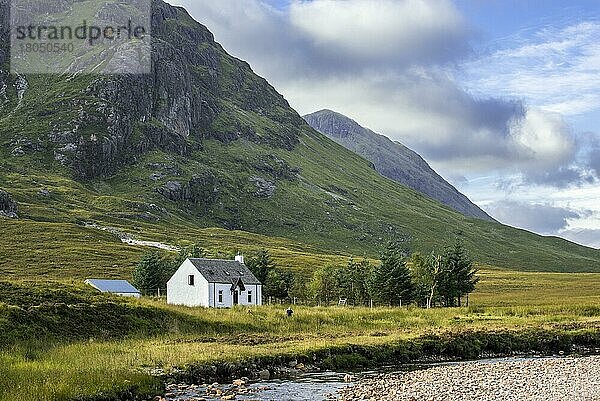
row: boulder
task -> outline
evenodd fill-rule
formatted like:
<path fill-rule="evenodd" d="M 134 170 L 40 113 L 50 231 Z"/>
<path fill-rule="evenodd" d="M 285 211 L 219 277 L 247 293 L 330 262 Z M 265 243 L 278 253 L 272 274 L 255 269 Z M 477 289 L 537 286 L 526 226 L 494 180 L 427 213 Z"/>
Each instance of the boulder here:
<path fill-rule="evenodd" d="M 16 203 L 12 198 L 9 193 L 1 189 L 0 190 L 0 216 L 10 218 L 18 218 L 18 207 Z"/>
<path fill-rule="evenodd" d="M 271 376 L 270 373 L 270 371 L 266 369 L 265 369 L 258 372 L 258 375 L 261 380 L 269 380 Z"/>
<path fill-rule="evenodd" d="M 156 189 L 158 193 L 173 201 L 185 200 L 185 194 L 184 187 L 182 183 L 178 181 L 169 181 L 161 187 Z"/>
<path fill-rule="evenodd" d="M 256 190 L 254 193 L 255 196 L 261 198 L 270 198 L 274 195 L 276 188 L 275 183 L 269 181 L 261 177 L 252 176 L 249 180 L 256 185 Z"/>

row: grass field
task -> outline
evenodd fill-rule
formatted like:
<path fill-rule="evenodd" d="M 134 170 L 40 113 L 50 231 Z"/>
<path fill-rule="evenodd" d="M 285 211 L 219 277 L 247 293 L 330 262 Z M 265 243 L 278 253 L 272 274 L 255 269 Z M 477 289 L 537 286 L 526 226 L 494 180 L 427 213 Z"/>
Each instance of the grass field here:
<path fill-rule="evenodd" d="M 507 270 L 488 268 L 483 267 L 479 273 L 480 281 L 475 292 L 471 297 L 473 304 L 483 306 L 535 306 L 580 305 L 600 303 L 600 274 L 592 273 L 578 273 L 516 272 Z"/>
<path fill-rule="evenodd" d="M 146 299 L 137 301 L 104 296 L 75 283 L 53 282 L 48 284 L 25 282 L 1 283 L 0 328 L 2 344 L 0 354 L 0 400 L 65 400 L 80 399 L 101 393 L 110 399 L 128 393 L 148 394 L 160 391 L 160 383 L 143 373 L 145 368 L 160 367 L 166 370 L 223 361 L 241 362 L 251 359 L 279 356 L 290 358 L 348 347 L 366 347 L 373 350 L 398 347 L 404 343 L 416 345 L 423 337 L 451 333 L 453 338 L 463 333 L 505 331 L 519 333 L 536 330 L 595 339 L 600 332 L 600 274 L 519 273 L 489 269 L 481 272 L 481 282 L 476 293 L 471 296 L 469 308 L 425 310 L 421 309 L 310 307 L 297 306 L 294 319 L 285 319 L 283 305 L 246 309 L 216 310 L 167 306 L 162 300 Z M 342 358 L 342 367 L 350 363 Z"/>
<path fill-rule="evenodd" d="M 133 268 L 143 253 L 153 248 L 123 244 L 114 233 L 71 223 L 43 222 L 23 220 L 17 222 L 0 218 L 0 231 L 5 234 L 0 240 L 0 274 L 11 279 L 27 279 L 32 274 L 50 280 L 84 279 L 94 277 L 119 278 L 130 279 Z M 183 222 L 178 226 L 162 231 L 151 225 L 137 225 L 125 228 L 119 225 L 106 226 L 133 235 L 136 239 L 157 241 L 174 246 L 186 246 L 197 242 L 213 256 L 234 255 L 237 251 L 248 254 L 263 249 L 268 249 L 278 266 L 299 273 L 310 274 L 311 271 L 328 264 L 346 264 L 351 254 L 337 254 L 312 246 L 282 238 L 271 237 L 240 231 L 231 231 L 215 228 L 202 229 L 188 226 Z M 23 243 L 27 243 L 27 251 L 23 252 Z"/>
<path fill-rule="evenodd" d="M 581 335 L 593 338 L 600 332 L 600 273 L 578 273 L 520 272 L 481 265 L 477 291 L 470 296 L 470 308 L 425 310 L 419 309 L 297 307 L 293 321 L 283 318 L 284 305 L 250 309 L 237 309 L 221 311 L 172 307 L 156 300 L 135 301 L 103 297 L 82 286 L 83 279 L 94 277 L 130 279 L 134 263 L 150 248 L 123 244 L 115 233 L 84 226 L 81 222 L 21 220 L 17 222 L 0 218 L 1 239 L 0 274 L 11 281 L 0 284 L 0 401 L 133 399 L 133 394 L 157 394 L 162 384 L 146 374 L 144 369 L 154 367 L 167 369 L 209 364 L 218 361 L 244 361 L 277 356 L 294 357 L 320 352 L 347 353 L 346 347 L 368 347 L 370 355 L 388 348 L 398 352 L 399 343 L 411 348 L 424 337 L 449 333 L 453 339 L 462 333 L 507 331 L 524 334 L 531 330 L 545 330 L 556 335 Z M 326 264 L 346 264 L 352 253 L 333 253 L 326 249 L 285 238 L 211 228 L 201 229 L 183 220 L 172 226 L 140 222 L 128 226 L 118 219 L 104 224 L 142 239 L 183 246 L 197 241 L 214 256 L 240 251 L 248 253 L 267 247 L 279 266 L 304 275 Z M 349 367 L 366 362 L 360 357 L 349 360 L 342 357 L 333 366 Z M 103 394 L 106 398 L 87 398 Z"/>

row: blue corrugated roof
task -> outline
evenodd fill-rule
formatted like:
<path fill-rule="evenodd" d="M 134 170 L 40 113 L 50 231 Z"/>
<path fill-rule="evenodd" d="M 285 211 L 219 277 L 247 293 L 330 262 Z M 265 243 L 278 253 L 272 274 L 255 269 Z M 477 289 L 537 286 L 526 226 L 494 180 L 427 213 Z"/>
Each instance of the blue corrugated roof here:
<path fill-rule="evenodd" d="M 115 293 L 139 293 L 141 292 L 131 285 L 128 281 L 124 280 L 108 280 L 92 279 L 84 281 L 88 284 L 94 287 L 102 292 Z"/>

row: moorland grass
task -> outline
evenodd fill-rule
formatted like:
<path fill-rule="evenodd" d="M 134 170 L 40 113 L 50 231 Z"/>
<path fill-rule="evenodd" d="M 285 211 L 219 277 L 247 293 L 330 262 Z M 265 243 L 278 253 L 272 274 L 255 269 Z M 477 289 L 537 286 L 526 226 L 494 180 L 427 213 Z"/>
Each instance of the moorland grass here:
<path fill-rule="evenodd" d="M 46 401 L 79 399 L 104 394 L 105 400 L 156 393 L 161 384 L 144 373 L 147 368 L 159 367 L 166 370 L 205 365 L 223 361 L 240 362 L 278 357 L 295 358 L 314 354 L 329 355 L 323 366 L 342 368 L 360 367 L 371 361 L 389 362 L 390 356 L 407 358 L 433 352 L 441 352 L 456 356 L 472 356 L 483 349 L 558 349 L 576 335 L 579 342 L 596 344 L 600 330 L 600 303 L 596 295 L 600 285 L 600 277 L 583 275 L 569 282 L 575 286 L 588 282 L 572 303 L 560 291 L 577 290 L 564 284 L 564 276 L 547 276 L 536 283 L 535 276 L 528 277 L 532 287 L 553 285 L 535 306 L 515 301 L 509 306 L 495 306 L 486 292 L 504 288 L 503 302 L 507 303 L 524 289 L 515 288 L 525 276 L 506 271 L 503 281 L 502 271 L 491 271 L 482 281 L 480 291 L 472 296 L 470 307 L 448 309 L 392 308 L 314 307 L 296 306 L 294 318 L 287 319 L 284 313 L 285 305 L 221 310 L 170 306 L 157 299 L 130 300 L 98 294 L 83 286 L 64 283 L 1 283 L 0 332 L 6 332 L 0 354 L 0 400 Z M 345 357 L 349 351 L 358 355 L 355 359 Z M 564 337 L 556 346 L 550 343 Z M 495 338 L 496 345 L 490 345 L 490 338 Z"/>

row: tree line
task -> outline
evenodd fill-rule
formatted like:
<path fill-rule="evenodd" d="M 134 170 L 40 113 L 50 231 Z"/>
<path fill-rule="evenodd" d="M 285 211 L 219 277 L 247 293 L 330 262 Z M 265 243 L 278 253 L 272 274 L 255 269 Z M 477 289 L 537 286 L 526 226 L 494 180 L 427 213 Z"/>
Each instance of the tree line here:
<path fill-rule="evenodd" d="M 295 274 L 276 265 L 268 251 L 261 250 L 247 258 L 245 264 L 263 285 L 263 295 L 266 300 L 271 299 L 290 302 L 295 299 L 309 301 L 314 304 L 333 304 L 344 298 L 350 305 L 367 305 L 373 301 L 378 305 L 403 305 L 414 304 L 429 308 L 437 306 L 453 307 L 462 305 L 464 300 L 475 288 L 478 281 L 477 270 L 462 243 L 458 240 L 453 244 L 444 248 L 442 252 L 425 255 L 409 252 L 405 239 L 388 243 L 381 255 L 379 263 L 372 263 L 366 259 L 359 261 L 351 258 L 346 266 L 330 265 L 317 269 L 310 276 Z M 156 251 L 145 254 L 135 268 L 133 280 L 138 289 L 147 294 L 155 294 L 159 288 L 164 289 L 168 280 L 187 258 L 208 257 L 207 252 L 197 244 L 181 250 L 176 257 L 168 257 Z M 226 255 L 228 259 L 233 259 L 233 255 Z"/>
<path fill-rule="evenodd" d="M 452 246 L 445 247 L 440 254 L 433 252 L 425 257 L 419 253 L 410 253 L 402 242 L 392 242 L 387 245 L 381 256 L 381 262 L 375 265 L 367 260 L 357 261 L 351 259 L 347 266 L 326 266 L 315 271 L 308 285 L 308 293 L 313 300 L 329 304 L 342 298 L 355 305 L 364 305 L 372 300 L 380 305 L 402 305 L 415 304 L 429 308 L 436 306 L 461 306 L 466 296 L 473 292 L 478 281 L 477 271 L 471 258 L 460 241 L 456 241 Z"/>

